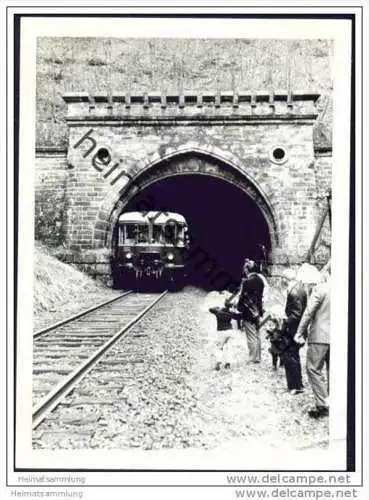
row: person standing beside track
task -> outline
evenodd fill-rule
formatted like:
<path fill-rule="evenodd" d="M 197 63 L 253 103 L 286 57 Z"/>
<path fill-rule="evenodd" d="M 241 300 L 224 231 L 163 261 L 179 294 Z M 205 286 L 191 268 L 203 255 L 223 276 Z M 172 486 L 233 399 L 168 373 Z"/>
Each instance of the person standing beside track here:
<path fill-rule="evenodd" d="M 329 391 L 329 366 L 330 344 L 330 267 L 328 266 L 322 273 L 323 282 L 319 283 L 313 290 L 310 297 L 305 311 L 302 317 L 294 339 L 299 345 L 304 345 L 306 337 L 308 344 L 306 366 L 307 375 L 313 391 L 316 407 L 308 412 L 309 416 L 313 418 L 321 418 L 329 415 L 328 397 Z M 325 379 L 323 372 L 324 365 L 326 365 L 327 372 L 327 376 Z"/>
<path fill-rule="evenodd" d="M 282 279 L 282 285 L 287 289 L 287 293 L 285 309 L 285 321 L 281 332 L 284 339 L 285 347 L 283 354 L 283 358 L 285 369 L 288 392 L 293 395 L 303 392 L 304 389 L 302 381 L 301 365 L 299 352 L 300 346 L 294 339 L 299 323 L 305 309 L 307 301 L 307 293 L 301 281 L 296 278 L 296 272 L 292 269 L 286 269 L 283 274 Z"/>
<path fill-rule="evenodd" d="M 300 356 L 299 352 L 301 345 L 295 341 L 295 336 L 306 307 L 309 289 L 321 280 L 321 276 L 318 270 L 313 266 L 307 263 L 303 263 L 297 272 L 292 269 L 286 269 L 282 278 L 282 283 L 287 289 L 287 294 L 285 310 L 285 314 L 286 318 L 282 332 L 285 340 L 285 350 L 283 355 L 286 373 L 287 385 L 290 394 L 295 395 L 304 391 L 302 380 Z"/>
<path fill-rule="evenodd" d="M 264 280 L 257 271 L 256 262 L 248 258 L 244 262 L 243 273 L 244 277 L 242 281 L 237 308 L 241 312 L 242 320 L 242 326 L 246 336 L 249 354 L 249 363 L 260 363 L 261 359 L 261 342 L 259 328 L 260 318 L 264 315 L 263 302 Z"/>

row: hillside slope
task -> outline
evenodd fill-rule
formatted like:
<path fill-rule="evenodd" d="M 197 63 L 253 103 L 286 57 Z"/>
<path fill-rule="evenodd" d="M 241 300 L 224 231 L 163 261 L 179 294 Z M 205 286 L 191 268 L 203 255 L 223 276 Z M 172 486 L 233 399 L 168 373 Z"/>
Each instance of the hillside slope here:
<path fill-rule="evenodd" d="M 38 38 L 37 56 L 37 146 L 62 146 L 67 144 L 67 128 L 65 122 L 66 107 L 62 97 L 65 92 L 76 91 L 93 93 L 129 91 L 137 93 L 164 90 L 179 91 L 182 87 L 184 91 L 226 90 L 253 90 L 286 89 L 290 78 L 292 89 L 302 89 L 316 90 L 329 96 L 332 88 L 331 63 L 333 48 L 328 40 L 211 39 L 173 39 L 55 38 Z M 330 126 L 331 116 L 329 111 L 324 121 Z"/>
<path fill-rule="evenodd" d="M 52 323 L 112 297 L 116 296 L 119 293 L 108 288 L 106 286 L 74 268 L 70 265 L 64 263 L 52 256 L 49 250 L 46 246 L 36 242 L 34 258 L 34 301 L 33 306 L 36 328 L 42 325 Z"/>

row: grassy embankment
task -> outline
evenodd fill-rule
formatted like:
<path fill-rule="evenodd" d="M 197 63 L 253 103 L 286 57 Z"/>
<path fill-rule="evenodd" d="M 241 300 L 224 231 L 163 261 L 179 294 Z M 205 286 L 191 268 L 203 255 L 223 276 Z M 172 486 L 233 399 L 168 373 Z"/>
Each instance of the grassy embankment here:
<path fill-rule="evenodd" d="M 46 246 L 37 242 L 35 246 L 34 269 L 34 303 L 33 307 L 35 319 L 35 329 L 69 316 L 94 305 L 117 295 L 119 292 L 112 290 L 99 281 L 88 276 L 71 265 L 66 264 L 58 260 Z"/>

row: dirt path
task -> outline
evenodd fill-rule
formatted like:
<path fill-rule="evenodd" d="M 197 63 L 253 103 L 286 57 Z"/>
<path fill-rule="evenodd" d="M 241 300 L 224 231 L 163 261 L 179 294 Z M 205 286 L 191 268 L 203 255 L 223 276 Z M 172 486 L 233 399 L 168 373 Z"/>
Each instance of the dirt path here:
<path fill-rule="evenodd" d="M 225 300 L 216 293 L 209 293 L 199 302 L 197 311 L 201 346 L 197 352 L 197 361 L 192 377 L 191 385 L 199 397 L 198 410 L 200 414 L 213 416 L 206 424 L 206 434 L 212 433 L 214 446 L 221 445 L 228 440 L 239 439 L 261 443 L 270 446 L 298 449 L 315 446 L 326 447 L 328 440 L 328 418 L 317 422 L 307 416 L 307 409 L 313 405 L 313 396 L 306 377 L 305 366 L 306 349 L 302 350 L 303 380 L 307 392 L 292 397 L 287 391 L 284 369 L 280 367 L 276 373 L 272 369 L 271 356 L 268 351 L 269 343 L 265 338 L 265 332 L 262 330 L 262 360 L 259 365 L 247 364 L 247 349 L 246 340 L 241 332 L 234 349 L 234 362 L 230 370 L 222 369 L 218 372 L 214 370 L 215 362 L 214 352 L 215 329 L 215 319 L 208 312 L 209 307 Z"/>

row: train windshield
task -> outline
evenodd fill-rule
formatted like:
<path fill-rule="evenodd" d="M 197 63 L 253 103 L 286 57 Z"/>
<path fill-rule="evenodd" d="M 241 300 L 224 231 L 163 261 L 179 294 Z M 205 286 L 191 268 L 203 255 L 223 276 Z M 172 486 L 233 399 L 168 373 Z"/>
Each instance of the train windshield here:
<path fill-rule="evenodd" d="M 127 223 L 120 226 L 119 235 L 119 244 L 131 245 L 144 244 L 152 244 L 184 247 L 186 243 L 186 226 L 182 224 L 172 222 L 165 224 L 141 224 Z"/>
<path fill-rule="evenodd" d="M 124 243 L 130 245 L 134 245 L 140 243 L 149 243 L 149 226 L 142 224 L 127 224 L 121 228 L 123 235 Z"/>
<path fill-rule="evenodd" d="M 176 223 L 170 223 L 165 225 L 159 224 L 153 225 L 153 237 L 152 242 L 157 243 L 163 245 L 184 246 L 184 226 Z"/>
<path fill-rule="evenodd" d="M 162 225 L 156 224 L 158 225 L 153 225 L 153 237 L 152 242 L 155 243 L 169 245 L 175 245 L 176 241 L 176 229 L 175 225 Z"/>
<path fill-rule="evenodd" d="M 166 243 L 171 245 L 175 245 L 176 243 L 176 236 L 177 230 L 176 225 L 168 224 L 163 227 L 164 238 Z"/>

